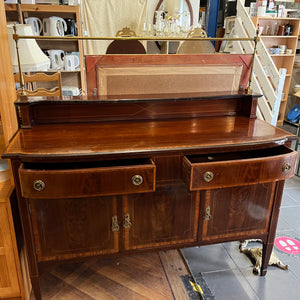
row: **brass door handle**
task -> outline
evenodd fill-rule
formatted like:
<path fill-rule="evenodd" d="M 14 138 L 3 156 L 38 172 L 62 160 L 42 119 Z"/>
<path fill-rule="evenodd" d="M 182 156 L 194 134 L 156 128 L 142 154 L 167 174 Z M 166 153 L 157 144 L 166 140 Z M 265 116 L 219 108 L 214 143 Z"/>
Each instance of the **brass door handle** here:
<path fill-rule="evenodd" d="M 45 183 L 41 180 L 35 180 L 33 183 L 33 188 L 37 191 L 41 191 L 45 189 Z"/>
<path fill-rule="evenodd" d="M 211 218 L 212 217 L 210 213 L 210 206 L 209 206 L 207 207 L 206 207 L 204 219 L 205 221 L 209 221 Z"/>
<path fill-rule="evenodd" d="M 127 229 L 131 228 L 132 224 L 131 222 L 129 213 L 126 213 L 124 216 L 124 221 L 123 226 L 126 230 Z"/>
<path fill-rule="evenodd" d="M 143 177 L 140 175 L 134 175 L 131 179 L 132 184 L 138 186 L 142 184 L 143 182 Z"/>
<path fill-rule="evenodd" d="M 112 231 L 115 232 L 119 231 L 119 228 L 117 216 L 113 216 L 112 219 Z"/>

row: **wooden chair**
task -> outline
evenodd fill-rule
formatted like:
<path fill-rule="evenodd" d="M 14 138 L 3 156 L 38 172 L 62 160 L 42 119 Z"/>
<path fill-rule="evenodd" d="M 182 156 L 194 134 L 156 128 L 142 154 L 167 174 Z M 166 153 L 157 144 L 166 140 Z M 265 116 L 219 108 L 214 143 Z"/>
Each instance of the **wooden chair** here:
<path fill-rule="evenodd" d="M 211 42 L 209 41 L 185 41 L 180 44 L 180 45 L 177 50 L 177 54 L 190 54 L 215 53 L 215 49 Z M 206 38 L 207 36 L 206 32 L 203 29 L 199 28 L 195 28 L 194 30 L 190 31 L 187 37 L 190 38 Z"/>
<path fill-rule="evenodd" d="M 58 72 L 51 75 L 50 75 L 43 73 L 37 73 L 33 75 L 27 75 L 23 74 L 24 81 L 26 86 L 25 90 L 28 96 L 58 96 L 62 97 L 62 85 L 61 74 L 62 73 Z M 48 88 L 44 87 L 39 87 L 35 88 L 34 84 L 42 83 L 51 82 L 55 82 L 57 83 L 55 87 Z M 18 73 L 14 75 L 15 81 L 16 83 L 20 83 L 20 78 L 19 73 Z M 22 90 L 18 88 L 17 92 L 18 96 L 19 96 Z"/>
<path fill-rule="evenodd" d="M 142 43 L 140 41 L 136 40 L 114 40 L 114 41 L 110 43 L 108 47 L 107 46 L 106 54 L 146 54 L 146 50 Z M 135 32 L 131 30 L 127 27 L 126 27 L 116 33 L 116 37 L 125 37 L 136 36 Z"/>

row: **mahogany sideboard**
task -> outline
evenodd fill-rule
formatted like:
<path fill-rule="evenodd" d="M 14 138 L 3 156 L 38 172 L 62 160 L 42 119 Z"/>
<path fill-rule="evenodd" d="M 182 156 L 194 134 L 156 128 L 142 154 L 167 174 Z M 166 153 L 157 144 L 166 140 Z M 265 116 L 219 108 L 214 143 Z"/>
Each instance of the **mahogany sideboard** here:
<path fill-rule="evenodd" d="M 16 102 L 20 128 L 2 156 L 11 159 L 23 232 L 27 249 L 31 280 L 36 299 L 41 299 L 39 283 L 39 273 L 43 265 L 61 261 L 79 261 L 88 257 L 100 255 L 104 257 L 129 254 L 137 252 L 197 246 L 244 239 L 257 238 L 263 240 L 263 257 L 261 274 L 265 275 L 273 245 L 285 179 L 293 176 L 297 153 L 289 148 L 295 136 L 256 118 L 257 96 L 242 93 L 204 94 L 188 94 L 140 95 L 122 97 L 118 96 L 97 97 L 88 99 L 78 98 L 39 98 Z"/>

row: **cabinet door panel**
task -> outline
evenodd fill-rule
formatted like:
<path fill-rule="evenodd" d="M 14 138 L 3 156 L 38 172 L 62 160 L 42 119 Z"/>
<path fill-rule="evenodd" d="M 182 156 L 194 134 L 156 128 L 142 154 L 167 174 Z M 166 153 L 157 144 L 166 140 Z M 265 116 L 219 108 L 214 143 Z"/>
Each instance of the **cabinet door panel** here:
<path fill-rule="evenodd" d="M 209 190 L 201 192 L 202 213 L 201 217 L 203 221 L 202 234 L 202 240 L 210 240 L 219 238 L 234 237 L 240 235 L 265 233 L 268 231 L 268 227 L 271 209 L 272 206 L 276 183 L 269 183 L 267 184 L 260 184 L 221 189 Z"/>
<path fill-rule="evenodd" d="M 75 257 L 118 252 L 118 243 L 119 235 L 117 231 L 112 232 L 112 217 L 117 215 L 117 198 L 113 197 L 86 198 L 66 199 L 31 199 L 30 203 L 32 219 L 33 231 L 37 249 L 37 256 L 40 261 L 55 259 L 65 259 Z"/>
<path fill-rule="evenodd" d="M 124 241 L 126 250 L 131 249 L 152 248 L 175 244 L 195 242 L 197 239 L 197 232 L 199 216 L 199 198 L 193 197 L 191 193 L 187 191 L 184 185 L 180 183 L 176 186 L 169 186 L 159 187 L 155 193 L 140 194 L 124 196 L 123 207 L 124 214 L 129 213 L 132 224 L 131 228 L 124 229 Z"/>

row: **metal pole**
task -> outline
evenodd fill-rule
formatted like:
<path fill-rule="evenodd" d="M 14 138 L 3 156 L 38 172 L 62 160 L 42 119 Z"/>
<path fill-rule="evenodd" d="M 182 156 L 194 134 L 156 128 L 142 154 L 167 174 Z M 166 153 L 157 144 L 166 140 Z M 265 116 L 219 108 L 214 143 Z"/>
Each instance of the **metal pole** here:
<path fill-rule="evenodd" d="M 260 40 L 259 33 L 259 29 L 257 29 L 255 38 L 254 39 L 254 44 L 253 59 L 252 61 L 250 74 L 249 83 L 247 89 L 247 94 L 250 94 L 252 92 L 251 85 L 251 84 L 253 80 L 253 76 L 254 62 L 256 54 L 257 45 L 259 40 Z"/>
<path fill-rule="evenodd" d="M 15 39 L 16 49 L 17 57 L 19 72 L 20 81 L 21 89 L 20 99 L 24 100 L 29 98 L 28 97 L 28 96 L 25 89 L 25 83 L 22 70 L 21 67 L 20 57 L 19 52 L 19 39 L 17 37 L 18 35 L 16 33 L 16 24 L 13 25 L 15 26 L 13 26 L 15 34 L 13 35 L 14 41 Z"/>
<path fill-rule="evenodd" d="M 97 37 L 75 36 L 67 36 L 69 37 L 63 36 L 59 37 L 55 36 L 34 36 L 14 35 L 14 39 L 24 39 L 47 40 L 67 40 L 65 41 L 71 40 L 69 41 L 78 40 L 139 40 L 166 41 L 255 41 L 256 38 L 221 38 L 214 38 L 206 37 L 208 38 L 194 37 L 190 37 L 174 38 L 168 37 L 170 38 L 156 37 Z"/>
<path fill-rule="evenodd" d="M 257 43 L 259 39 L 257 31 L 256 37 L 252 38 L 208 38 L 195 37 L 195 38 L 191 37 L 187 38 L 173 38 L 151 37 L 140 37 L 132 36 L 110 37 L 98 37 L 76 36 L 69 37 L 61 36 L 60 37 L 54 36 L 28 36 L 20 35 L 16 34 L 16 25 L 14 25 L 15 34 L 13 34 L 13 39 L 15 40 L 16 46 L 17 55 L 19 72 L 21 88 L 22 89 L 20 97 L 22 99 L 29 99 L 25 89 L 25 84 L 20 62 L 19 49 L 18 41 L 21 39 L 49 40 L 66 40 L 64 41 L 72 40 L 70 41 L 77 40 L 142 40 L 165 41 L 254 41 L 255 45 L 254 49 L 253 58 L 251 69 L 251 73 L 248 88 L 247 90 L 250 94 L 250 85 L 252 78 L 253 69 L 253 65 L 256 49 Z"/>

